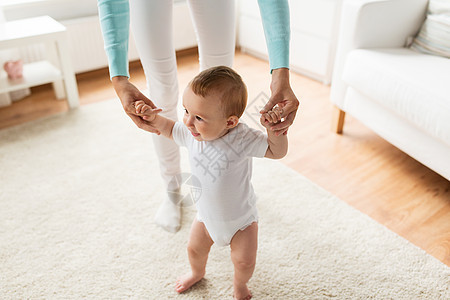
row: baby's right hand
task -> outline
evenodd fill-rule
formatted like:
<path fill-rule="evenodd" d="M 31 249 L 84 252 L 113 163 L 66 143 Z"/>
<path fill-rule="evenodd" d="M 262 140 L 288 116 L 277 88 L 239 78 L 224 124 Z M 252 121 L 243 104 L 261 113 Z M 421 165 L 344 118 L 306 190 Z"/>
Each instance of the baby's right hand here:
<path fill-rule="evenodd" d="M 162 111 L 162 109 L 158 108 L 153 109 L 143 101 L 141 100 L 140 100 L 135 102 L 136 114 L 146 121 L 151 122 L 155 119 L 158 113 Z"/>

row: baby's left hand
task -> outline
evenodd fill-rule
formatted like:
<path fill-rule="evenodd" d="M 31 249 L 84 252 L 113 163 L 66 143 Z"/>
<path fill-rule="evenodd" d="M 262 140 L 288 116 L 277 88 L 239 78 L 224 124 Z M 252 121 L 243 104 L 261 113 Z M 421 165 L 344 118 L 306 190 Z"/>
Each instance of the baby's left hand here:
<path fill-rule="evenodd" d="M 279 123 L 281 120 L 281 114 L 282 112 L 280 107 L 276 106 L 271 110 L 269 111 L 268 112 L 261 115 L 260 121 L 263 126 L 268 129 L 275 124 Z"/>

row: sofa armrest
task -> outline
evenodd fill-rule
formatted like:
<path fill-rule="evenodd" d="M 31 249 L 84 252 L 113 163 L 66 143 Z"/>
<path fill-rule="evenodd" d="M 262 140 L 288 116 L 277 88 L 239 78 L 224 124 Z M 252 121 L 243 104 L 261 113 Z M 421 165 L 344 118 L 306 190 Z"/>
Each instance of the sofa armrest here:
<path fill-rule="evenodd" d="M 347 88 L 346 84 L 342 80 L 342 75 L 347 55 L 351 50 L 361 48 L 399 48 L 405 46 L 407 38 L 416 34 L 425 18 L 428 0 L 345 0 L 342 7 L 341 17 L 336 54 L 333 72 L 330 100 L 339 107 L 345 110 L 344 104 L 345 92 Z"/>

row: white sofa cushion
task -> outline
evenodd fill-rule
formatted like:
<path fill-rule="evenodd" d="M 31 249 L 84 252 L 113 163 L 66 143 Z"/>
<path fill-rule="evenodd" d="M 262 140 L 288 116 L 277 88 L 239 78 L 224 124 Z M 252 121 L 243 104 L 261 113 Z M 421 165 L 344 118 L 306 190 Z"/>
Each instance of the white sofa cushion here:
<path fill-rule="evenodd" d="M 411 45 L 411 49 L 424 53 L 438 55 L 445 57 L 450 58 L 450 1 L 446 0 L 430 0 L 428 10 L 427 17 L 418 34 Z"/>
<path fill-rule="evenodd" d="M 423 54 L 404 48 L 395 49 L 376 49 L 366 50 L 362 49 L 352 50 L 348 55 L 343 74 L 344 81 L 358 91 L 411 122 L 424 131 L 450 145 L 450 60 L 441 57 Z"/>

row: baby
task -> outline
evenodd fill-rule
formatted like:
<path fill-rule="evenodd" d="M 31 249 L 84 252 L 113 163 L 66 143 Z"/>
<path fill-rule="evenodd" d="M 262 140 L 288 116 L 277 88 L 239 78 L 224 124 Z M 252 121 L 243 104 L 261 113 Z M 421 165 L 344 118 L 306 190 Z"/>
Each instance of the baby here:
<path fill-rule="evenodd" d="M 260 122 L 267 130 L 267 134 L 239 122 L 247 104 L 247 89 L 240 76 L 228 67 L 221 66 L 208 69 L 197 75 L 188 85 L 184 92 L 183 99 L 184 114 L 183 123 L 173 121 L 158 115 L 161 109 L 153 109 L 142 101 L 135 102 L 136 113 L 158 130 L 158 133 L 174 140 L 179 145 L 188 148 L 191 172 L 201 182 L 201 193 L 196 203 L 197 215 L 192 224 L 187 248 L 191 271 L 178 279 L 175 288 L 178 293 L 185 291 L 204 277 L 208 254 L 213 243 L 219 246 L 231 246 L 231 259 L 234 265 L 234 278 L 233 283 L 235 299 L 250 299 L 252 296 L 247 286 L 255 267 L 257 247 L 258 216 L 255 204 L 256 198 L 251 182 L 252 168 L 252 157 L 263 157 L 278 159 L 285 156 L 288 146 L 287 136 L 283 134 L 276 135 L 269 127 L 281 120 L 281 109 L 277 107 L 260 117 Z"/>

